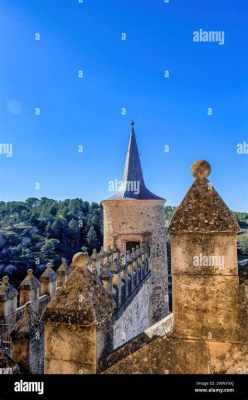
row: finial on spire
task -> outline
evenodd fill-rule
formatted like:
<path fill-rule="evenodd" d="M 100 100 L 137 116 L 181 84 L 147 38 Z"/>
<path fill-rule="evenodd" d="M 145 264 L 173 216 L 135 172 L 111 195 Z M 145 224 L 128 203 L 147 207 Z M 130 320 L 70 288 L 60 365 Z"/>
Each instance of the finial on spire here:
<path fill-rule="evenodd" d="M 134 127 L 135 123 L 132 119 L 131 123 L 132 129 Z"/>

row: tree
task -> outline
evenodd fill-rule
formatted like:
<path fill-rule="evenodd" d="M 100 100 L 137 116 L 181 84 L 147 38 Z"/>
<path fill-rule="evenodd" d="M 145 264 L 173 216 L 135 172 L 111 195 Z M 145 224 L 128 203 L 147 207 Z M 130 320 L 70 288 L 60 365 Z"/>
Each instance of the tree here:
<path fill-rule="evenodd" d="M 6 266 L 4 273 L 10 277 L 11 276 L 16 272 L 17 268 L 16 266 L 10 264 Z"/>
<path fill-rule="evenodd" d="M 248 255 L 248 236 L 244 236 L 242 237 L 241 237 L 238 243 L 238 249 L 242 255 Z"/>
<path fill-rule="evenodd" d="M 57 214 L 57 210 L 55 206 L 51 206 L 53 207 L 50 207 L 49 211 L 52 216 L 55 216 Z"/>
<path fill-rule="evenodd" d="M 4 239 L 3 235 L 0 235 L 0 249 L 3 248 L 6 242 L 5 237 Z"/>
<path fill-rule="evenodd" d="M 44 243 L 42 245 L 40 250 L 42 254 L 43 258 L 50 259 L 57 257 L 55 252 L 60 242 L 58 241 L 60 240 L 55 239 L 51 238 L 53 239 L 45 239 Z"/>
<path fill-rule="evenodd" d="M 56 239 L 60 239 L 62 235 L 65 222 L 62 218 L 56 218 L 52 224 L 51 226 L 52 236 L 58 238 Z"/>
<path fill-rule="evenodd" d="M 27 198 L 25 202 L 30 208 L 37 206 L 38 206 L 39 202 L 39 199 L 33 197 L 31 198 Z"/>
<path fill-rule="evenodd" d="M 5 270 L 5 265 L 4 264 L 0 264 L 0 276 L 1 278 L 4 274 Z"/>
<path fill-rule="evenodd" d="M 69 235 L 71 239 L 72 243 L 72 244 L 74 247 L 78 247 L 79 246 L 80 236 L 79 222 L 75 219 L 73 219 L 69 222 L 68 227 Z"/>
<path fill-rule="evenodd" d="M 92 224 L 87 235 L 87 240 L 89 247 L 91 250 L 97 246 L 97 236 L 94 228 Z"/>

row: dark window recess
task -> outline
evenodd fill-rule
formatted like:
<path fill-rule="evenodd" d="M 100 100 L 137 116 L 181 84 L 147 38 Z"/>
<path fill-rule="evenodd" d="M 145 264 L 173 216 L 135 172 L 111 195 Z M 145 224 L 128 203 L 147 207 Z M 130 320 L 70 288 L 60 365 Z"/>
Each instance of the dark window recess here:
<path fill-rule="evenodd" d="M 140 242 L 126 242 L 126 251 L 128 251 L 128 249 L 131 253 L 133 247 L 134 248 L 136 249 L 137 244 L 139 246 L 140 246 Z"/>

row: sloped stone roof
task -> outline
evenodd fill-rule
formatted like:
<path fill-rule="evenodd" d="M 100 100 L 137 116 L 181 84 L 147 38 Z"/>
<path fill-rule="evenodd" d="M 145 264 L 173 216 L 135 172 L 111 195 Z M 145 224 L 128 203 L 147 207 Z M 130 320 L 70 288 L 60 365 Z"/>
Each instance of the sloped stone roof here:
<path fill-rule="evenodd" d="M 74 257 L 74 265 L 77 265 L 62 288 L 58 291 L 56 295 L 47 306 L 43 315 L 43 320 L 56 323 L 73 324 L 85 326 L 90 326 L 100 324 L 111 317 L 115 306 L 114 300 L 112 298 L 106 291 L 96 275 L 88 270 L 88 267 L 80 265 L 80 257 L 82 263 L 84 260 L 79 252 L 78 255 L 79 261 Z"/>
<path fill-rule="evenodd" d="M 234 233 L 239 231 L 239 226 L 237 220 L 207 178 L 211 168 L 207 161 L 199 160 L 192 165 L 192 172 L 196 179 L 179 206 L 173 216 L 169 227 L 169 231 L 171 234 L 176 233 L 197 233 L 226 232 Z"/>
<path fill-rule="evenodd" d="M 2 347 L 0 345 L 0 367 L 1 369 L 5 369 L 10 368 L 13 374 L 18 374 L 20 373 L 20 369 L 18 365 L 14 362 L 12 358 L 7 355 Z"/>
<path fill-rule="evenodd" d="M 40 281 L 47 280 L 51 281 L 55 281 L 56 279 L 56 273 L 53 268 L 53 265 L 50 263 L 48 263 L 46 268 L 45 270 L 40 277 Z"/>
<path fill-rule="evenodd" d="M 0 285 L 0 301 L 4 301 L 9 300 L 13 298 L 18 295 L 18 293 L 16 289 L 9 283 L 9 278 L 8 276 L 4 276 Z"/>
<path fill-rule="evenodd" d="M 19 287 L 19 288 L 28 289 L 32 289 L 30 290 L 37 289 L 40 285 L 40 283 L 38 279 L 33 275 L 33 270 L 28 268 L 27 275 L 21 283 Z"/>
<path fill-rule="evenodd" d="M 12 331 L 11 330 L 11 335 L 12 339 L 22 339 L 24 338 L 29 339 L 34 337 L 36 333 L 42 331 L 43 329 L 43 324 L 39 316 L 34 310 L 32 304 L 33 303 L 27 302 L 25 306 L 23 315 L 21 317 L 16 323 Z"/>
<path fill-rule="evenodd" d="M 58 269 L 57 268 L 57 272 L 63 272 L 68 270 L 69 268 L 67 264 L 67 262 L 65 258 L 63 258 L 61 263 Z"/>

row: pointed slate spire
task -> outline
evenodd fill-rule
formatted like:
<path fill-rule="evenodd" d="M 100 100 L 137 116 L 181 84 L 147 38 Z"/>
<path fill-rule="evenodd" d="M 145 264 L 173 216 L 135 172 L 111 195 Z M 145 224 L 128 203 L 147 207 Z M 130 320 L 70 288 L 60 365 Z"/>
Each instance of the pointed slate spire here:
<path fill-rule="evenodd" d="M 135 133 L 134 128 L 134 121 L 132 121 L 131 124 L 131 130 L 128 148 L 125 165 L 123 176 L 123 180 L 122 178 L 123 183 L 129 181 L 131 182 L 137 180 L 139 181 L 141 185 L 145 186 L 144 182 L 143 173 L 142 169 L 138 150 Z"/>
<path fill-rule="evenodd" d="M 138 150 L 134 128 L 134 120 L 131 123 L 131 130 L 128 148 L 125 165 L 122 182 L 121 186 L 117 193 L 108 200 L 117 199 L 123 200 L 134 199 L 140 200 L 144 199 L 151 200 L 165 200 L 150 192 L 147 188 L 144 181 L 143 173 Z"/>

